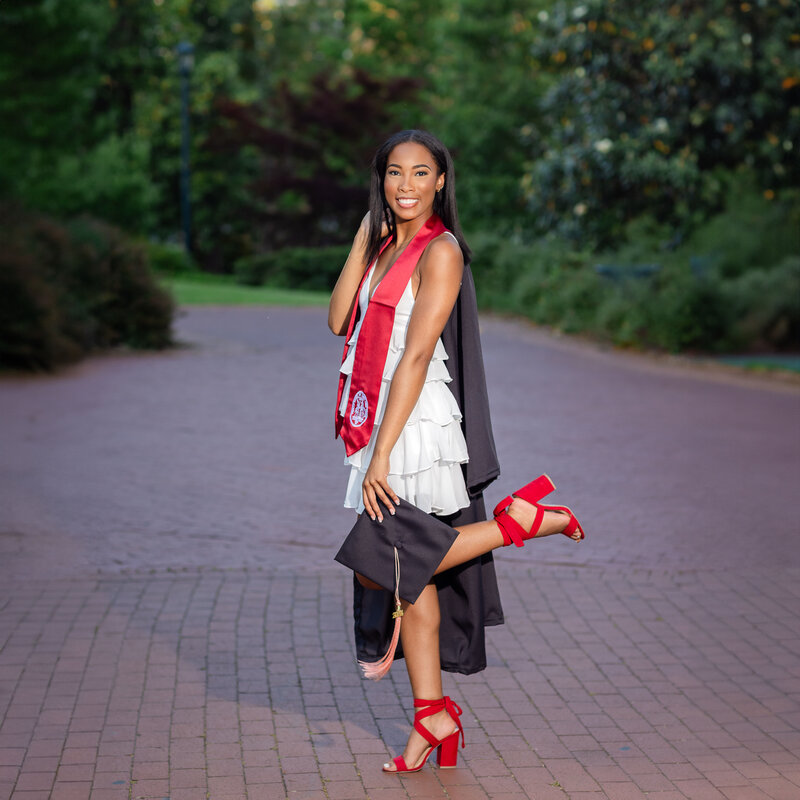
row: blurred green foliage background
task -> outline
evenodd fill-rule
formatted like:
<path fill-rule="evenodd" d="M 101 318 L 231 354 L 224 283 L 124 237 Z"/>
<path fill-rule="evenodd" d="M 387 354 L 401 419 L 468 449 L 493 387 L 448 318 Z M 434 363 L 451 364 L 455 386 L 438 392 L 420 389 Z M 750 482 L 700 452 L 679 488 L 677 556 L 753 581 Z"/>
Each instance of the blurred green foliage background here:
<path fill-rule="evenodd" d="M 16 337 L 46 323 L 29 309 L 58 303 L 41 299 L 55 264 L 71 260 L 65 253 L 41 267 L 41 229 L 87 215 L 103 221 L 92 230 L 140 240 L 147 261 L 170 273 L 193 269 L 236 276 L 243 283 L 310 289 L 330 287 L 366 205 L 367 168 L 376 144 L 397 128 L 424 127 L 438 135 L 454 153 L 462 223 L 477 256 L 473 264 L 482 303 L 569 331 L 587 332 L 622 345 L 703 351 L 800 349 L 800 5 L 794 0 L 682 0 L 557 2 L 550 0 L 252 0 L 30 0 L 0 4 L 0 192 L 13 213 L 16 269 L 0 260 L 7 281 L 31 281 L 16 292 L 29 299 L 13 323 Z M 196 48 L 191 78 L 193 259 L 180 252 L 178 189 L 180 162 L 180 83 L 176 47 L 183 40 Z M 24 357 L 8 357 L 0 344 L 0 362 L 24 365 Z M 129 344 L 169 340 L 138 335 Z M 153 283 L 152 308 L 165 303 Z"/>

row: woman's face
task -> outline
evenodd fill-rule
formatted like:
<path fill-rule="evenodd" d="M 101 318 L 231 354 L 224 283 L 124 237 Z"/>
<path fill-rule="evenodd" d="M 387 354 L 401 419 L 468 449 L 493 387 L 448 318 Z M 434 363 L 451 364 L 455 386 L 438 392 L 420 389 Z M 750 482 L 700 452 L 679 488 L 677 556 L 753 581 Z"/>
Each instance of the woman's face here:
<path fill-rule="evenodd" d="M 430 151 L 424 146 L 414 142 L 405 142 L 394 147 L 388 157 L 383 186 L 386 201 L 393 212 L 397 222 L 409 222 L 419 218 L 427 219 L 432 213 L 435 193 L 445 185 L 445 174 L 439 174 L 437 165 Z"/>

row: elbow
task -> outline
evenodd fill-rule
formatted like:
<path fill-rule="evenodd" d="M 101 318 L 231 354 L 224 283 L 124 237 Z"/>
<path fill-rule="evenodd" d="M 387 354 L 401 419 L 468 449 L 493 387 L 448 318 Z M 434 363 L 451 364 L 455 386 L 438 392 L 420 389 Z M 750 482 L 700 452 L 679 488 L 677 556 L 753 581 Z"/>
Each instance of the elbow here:
<path fill-rule="evenodd" d="M 339 335 L 339 329 L 341 326 L 333 307 L 333 303 L 332 299 L 329 305 L 327 323 L 330 331 L 336 335 Z"/>
<path fill-rule="evenodd" d="M 348 308 L 343 308 L 340 299 L 337 303 L 334 290 L 334 296 L 332 296 L 328 309 L 328 326 L 330 331 L 337 336 L 342 336 L 346 334 L 349 326 L 349 323 L 353 310 L 352 306 Z"/>
<path fill-rule="evenodd" d="M 433 350 L 421 349 L 412 348 L 414 349 L 406 349 L 403 355 L 403 360 L 410 368 L 422 373 L 426 372 L 433 356 Z"/>
<path fill-rule="evenodd" d="M 345 325 L 339 320 L 329 311 L 328 320 L 328 325 L 329 329 L 334 335 L 339 336 L 345 335 L 346 331 Z"/>

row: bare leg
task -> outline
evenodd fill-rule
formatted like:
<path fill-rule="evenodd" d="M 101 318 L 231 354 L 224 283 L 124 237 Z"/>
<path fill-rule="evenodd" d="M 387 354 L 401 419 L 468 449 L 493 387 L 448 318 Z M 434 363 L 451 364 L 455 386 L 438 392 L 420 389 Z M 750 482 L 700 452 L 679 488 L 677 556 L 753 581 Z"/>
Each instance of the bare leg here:
<path fill-rule="evenodd" d="M 401 627 L 401 639 L 414 698 L 431 700 L 440 699 L 443 695 L 439 650 L 440 609 L 435 585 L 427 584 L 414 605 L 403 603 L 404 615 Z M 503 545 L 503 537 L 499 526 L 493 520 L 458 527 L 459 534 L 437 570 L 436 574 L 484 554 Z M 420 763 L 430 745 L 418 732 L 412 729 L 403 756 L 406 766 L 413 769 Z M 421 723 L 439 740 L 457 730 L 456 724 L 445 710 L 424 719 Z M 569 522 L 569 516 L 558 512 L 546 512 L 537 538 L 561 532 Z M 535 519 L 536 509 L 526 501 L 515 499 L 508 512 L 522 526 L 529 529 Z M 372 583 L 359 574 L 358 579 L 365 585 Z M 387 771 L 396 771 L 392 763 L 384 765 Z"/>
<path fill-rule="evenodd" d="M 499 525 L 493 520 L 458 527 L 459 535 L 437 569 L 435 574 L 467 562 L 503 545 L 503 537 Z M 569 521 L 568 515 L 558 512 L 548 512 L 544 516 L 541 527 L 535 538 L 539 538 L 559 533 L 565 528 Z M 509 509 L 509 515 L 527 530 L 532 525 L 536 511 L 532 505 L 515 497 Z M 573 538 L 577 540 L 580 535 L 577 531 Z"/>
<path fill-rule="evenodd" d="M 487 553 L 503 545 L 504 541 L 499 525 L 493 520 L 455 527 L 459 534 L 434 574 L 438 574 L 446 570 L 464 563 Z M 569 523 L 569 517 L 564 513 L 547 511 L 544 515 L 539 531 L 535 537 L 537 539 L 560 533 Z M 535 520 L 536 511 L 535 506 L 516 497 L 507 512 L 527 531 Z M 383 588 L 356 572 L 358 579 L 363 586 L 372 589 Z M 576 541 L 580 541 L 580 532 L 576 531 L 571 538 Z"/>
<path fill-rule="evenodd" d="M 442 681 L 439 652 L 439 636 L 440 614 L 437 590 L 433 584 L 427 584 L 414 605 L 404 603 L 404 614 L 401 627 L 401 640 L 414 699 L 436 700 L 443 697 Z M 412 768 L 418 765 L 430 744 L 413 728 L 402 756 L 408 767 Z M 458 728 L 446 710 L 425 718 L 421 724 L 440 740 Z M 394 763 L 386 765 L 389 771 L 394 771 Z"/>

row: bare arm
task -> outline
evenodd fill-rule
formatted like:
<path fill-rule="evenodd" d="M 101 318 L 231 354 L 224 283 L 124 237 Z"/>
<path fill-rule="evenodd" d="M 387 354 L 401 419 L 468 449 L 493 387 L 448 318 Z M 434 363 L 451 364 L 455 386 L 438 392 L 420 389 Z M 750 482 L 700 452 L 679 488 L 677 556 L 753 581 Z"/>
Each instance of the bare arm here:
<path fill-rule="evenodd" d="M 328 324 L 331 331 L 338 336 L 346 335 L 349 322 L 354 306 L 357 301 L 356 294 L 366 267 L 364 262 L 369 224 L 369 211 L 363 219 L 354 239 L 350 252 L 334 288 L 330 299 L 329 308 Z"/>
<path fill-rule="evenodd" d="M 394 373 L 388 395 L 386 408 L 371 461 L 362 486 L 365 509 L 372 518 L 383 519 L 378 498 L 393 512 L 392 501 L 397 502 L 397 496 L 388 484 L 389 456 L 419 398 L 436 344 L 451 313 L 459 293 L 464 265 L 460 247 L 449 237 L 443 236 L 431 243 L 422 258 L 419 267 L 420 281 L 412 314 L 406 336 L 405 350 Z"/>

